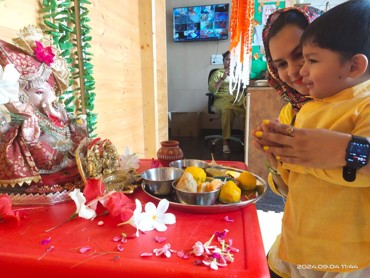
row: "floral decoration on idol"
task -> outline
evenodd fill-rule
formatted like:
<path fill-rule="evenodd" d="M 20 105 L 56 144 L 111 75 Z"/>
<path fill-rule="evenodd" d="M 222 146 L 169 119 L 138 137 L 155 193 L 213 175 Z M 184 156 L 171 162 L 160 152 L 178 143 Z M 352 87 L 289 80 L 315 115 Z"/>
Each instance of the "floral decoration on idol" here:
<path fill-rule="evenodd" d="M 15 68 L 14 64 L 7 64 L 4 68 L 0 65 L 0 105 L 8 103 L 17 101 L 19 97 L 18 92 L 19 94 L 19 79 L 20 75 L 19 73 Z"/>
<path fill-rule="evenodd" d="M 46 64 L 49 66 L 54 62 L 54 59 L 55 55 L 53 52 L 51 47 L 50 46 L 44 47 L 41 42 L 37 41 L 35 41 L 36 46 L 34 49 L 34 53 L 36 57 L 37 60 Z"/>

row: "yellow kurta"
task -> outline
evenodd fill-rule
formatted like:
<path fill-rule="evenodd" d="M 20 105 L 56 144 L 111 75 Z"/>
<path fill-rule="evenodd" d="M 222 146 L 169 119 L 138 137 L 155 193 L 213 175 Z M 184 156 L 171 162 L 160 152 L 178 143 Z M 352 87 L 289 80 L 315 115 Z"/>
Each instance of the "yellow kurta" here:
<path fill-rule="evenodd" d="M 289 164 L 283 164 L 279 171 L 290 170 L 286 183 L 289 187 L 289 191 L 284 212 L 279 254 L 281 260 L 300 265 L 311 265 L 323 268 L 315 270 L 341 272 L 352 271 L 370 266 L 370 177 L 358 173 L 355 182 L 346 182 L 342 177 L 342 168 L 328 170 L 308 168 Z M 297 115 L 295 126 L 299 128 L 324 128 L 341 132 L 370 137 L 370 80 L 351 88 L 347 89 L 332 97 L 313 101 L 305 104 Z M 320 147 L 319 141 L 316 147 Z"/>
<path fill-rule="evenodd" d="M 282 107 L 279 114 L 279 122 L 283 124 L 291 125 L 295 114 L 291 103 L 288 103 Z M 273 180 L 273 175 L 269 172 L 268 179 L 268 183 L 272 191 L 276 194 L 284 197 L 277 189 L 275 184 Z M 283 171 L 281 174 L 284 181 L 287 179 L 288 171 Z"/>

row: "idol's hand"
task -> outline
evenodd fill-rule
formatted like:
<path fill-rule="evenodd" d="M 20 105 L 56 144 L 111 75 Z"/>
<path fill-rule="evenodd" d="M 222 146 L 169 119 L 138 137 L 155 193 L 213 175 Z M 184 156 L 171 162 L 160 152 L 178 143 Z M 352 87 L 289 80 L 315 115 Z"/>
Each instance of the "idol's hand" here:
<path fill-rule="evenodd" d="M 27 118 L 23 121 L 22 128 L 22 135 L 25 141 L 30 144 L 30 143 L 34 143 L 38 141 L 40 136 L 40 129 L 37 117 L 32 116 L 32 117 Z"/>

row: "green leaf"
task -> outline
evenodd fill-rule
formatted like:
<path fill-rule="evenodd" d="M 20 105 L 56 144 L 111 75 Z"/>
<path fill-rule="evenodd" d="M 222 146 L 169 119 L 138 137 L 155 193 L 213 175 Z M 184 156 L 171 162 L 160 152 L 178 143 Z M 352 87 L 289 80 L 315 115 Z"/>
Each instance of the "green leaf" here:
<path fill-rule="evenodd" d="M 66 2 L 62 2 L 57 5 L 60 7 L 67 7 L 71 6 L 72 2 L 68 1 L 64 1 Z"/>
<path fill-rule="evenodd" d="M 62 32 L 65 30 L 65 31 L 72 32 L 72 29 L 66 25 L 62 23 L 59 23 L 59 31 Z"/>
<path fill-rule="evenodd" d="M 51 28 L 54 29 L 58 29 L 58 26 L 48 20 L 44 20 L 45 25 L 46 25 Z"/>
<path fill-rule="evenodd" d="M 74 100 L 75 102 L 76 97 L 75 99 L 75 96 L 73 96 L 70 98 L 65 100 L 65 104 L 68 105 L 72 103 Z"/>
<path fill-rule="evenodd" d="M 91 45 L 89 43 L 85 43 L 81 46 L 84 48 L 91 48 Z"/>
<path fill-rule="evenodd" d="M 70 56 L 70 50 L 68 49 L 64 49 L 66 50 L 62 51 L 61 55 L 64 56 L 62 57 Z"/>
<path fill-rule="evenodd" d="M 91 41 L 92 39 L 92 37 L 90 36 L 84 36 L 83 38 L 82 36 L 82 41 L 86 42 L 87 41 Z"/>

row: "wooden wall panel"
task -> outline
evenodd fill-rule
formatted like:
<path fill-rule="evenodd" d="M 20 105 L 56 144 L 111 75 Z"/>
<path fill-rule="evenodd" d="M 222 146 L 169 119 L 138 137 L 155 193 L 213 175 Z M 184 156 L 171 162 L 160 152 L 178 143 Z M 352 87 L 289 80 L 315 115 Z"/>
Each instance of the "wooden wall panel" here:
<path fill-rule="evenodd" d="M 272 120 L 278 118 L 281 109 L 285 103 L 281 98 L 276 92 L 275 90 L 269 87 L 250 87 L 247 89 L 250 94 L 250 115 L 249 122 L 250 128 L 249 133 L 248 152 L 248 169 L 252 172 L 258 175 L 267 181 L 268 171 L 266 167 L 265 156 L 262 152 L 258 151 L 252 144 L 253 137 L 251 133 L 255 130 L 257 126 L 261 124 L 264 119 L 268 119 Z"/>
<path fill-rule="evenodd" d="M 40 8 L 38 0 L 26 0 L 20 1 L 8 0 L 0 1 L 0 9 L 1 13 L 0 20 L 0 38 L 6 41 L 11 42 L 11 40 L 18 31 L 24 27 L 31 24 L 35 25 L 40 22 L 39 12 Z"/>

